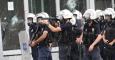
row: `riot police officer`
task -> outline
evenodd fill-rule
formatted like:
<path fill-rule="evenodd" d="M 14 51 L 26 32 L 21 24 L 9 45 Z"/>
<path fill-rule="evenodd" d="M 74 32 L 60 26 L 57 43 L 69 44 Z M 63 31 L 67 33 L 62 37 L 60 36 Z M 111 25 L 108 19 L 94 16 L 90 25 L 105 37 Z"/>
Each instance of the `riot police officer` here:
<path fill-rule="evenodd" d="M 100 31 L 102 32 L 104 30 L 104 26 L 106 23 L 106 21 L 104 19 L 104 11 L 100 10 L 96 10 L 97 20 L 100 25 Z M 103 59 L 104 56 L 103 51 L 103 40 L 101 38 L 101 41 L 99 43 L 100 51 L 100 53 Z"/>
<path fill-rule="evenodd" d="M 108 60 L 114 60 L 115 58 L 115 29 L 113 28 L 108 28 L 110 29 L 106 29 L 106 31 L 105 31 L 103 39 L 106 43 L 104 43 L 104 45 L 103 49 L 104 53 L 103 52 L 104 56 L 103 59 Z"/>
<path fill-rule="evenodd" d="M 74 21 L 76 20 L 72 20 L 70 19 L 72 18 L 73 15 L 69 10 L 65 9 L 61 11 L 57 17 L 60 21 L 60 26 L 59 27 L 55 27 L 51 25 L 48 21 L 49 20 L 44 20 L 44 21 L 40 23 L 45 24 L 50 28 L 51 31 L 56 32 L 61 32 L 61 39 L 59 41 L 59 59 L 62 60 L 70 60 L 70 52 L 71 48 L 70 50 L 71 46 L 70 43 L 71 45 L 71 41 L 72 37 L 69 35 L 72 35 L 71 30 L 72 32 L 72 24 L 76 24 L 75 23 Z M 69 21 L 71 20 L 71 22 Z"/>
<path fill-rule="evenodd" d="M 39 33 L 38 34 L 40 35 L 38 35 L 36 40 L 32 41 L 32 44 L 30 45 L 35 46 L 38 44 L 39 45 L 38 48 L 38 59 L 41 60 L 52 60 L 51 53 L 50 48 L 49 50 L 49 46 L 48 35 L 49 31 L 47 27 L 48 26 L 46 26 L 38 22 L 43 20 L 41 19 L 44 18 L 49 18 L 49 16 L 46 12 L 42 12 L 36 15 L 37 19 L 37 24 L 38 24 L 40 28 L 39 29 Z"/>
<path fill-rule="evenodd" d="M 91 9 L 89 9 L 87 10 L 86 11 L 83 16 L 84 16 L 84 17 L 86 21 L 86 23 L 85 23 L 83 31 L 84 35 L 83 34 L 84 43 L 85 47 L 83 60 L 102 60 L 100 53 L 100 50 L 97 44 L 91 52 L 90 50 L 91 46 L 94 41 L 95 41 L 97 37 L 100 32 L 100 28 L 99 23 L 95 20 L 96 18 L 96 14 L 95 10 Z"/>
<path fill-rule="evenodd" d="M 115 23 L 114 20 L 112 20 L 112 16 L 113 15 L 111 11 L 113 10 L 107 8 L 107 9 L 104 11 L 104 16 L 106 17 L 104 19 L 106 21 L 105 25 L 103 26 L 105 28 L 101 31 L 101 33 L 98 35 L 97 39 L 92 43 L 92 45 L 91 45 L 89 50 L 93 50 L 95 45 L 98 44 L 102 39 L 104 43 L 104 45 L 106 45 L 106 46 L 104 46 L 102 49 L 103 49 L 103 58 L 104 60 L 109 59 L 110 60 L 109 56 L 113 57 L 112 56 L 115 56 L 113 55 L 111 56 L 111 54 L 108 54 L 110 51 L 109 52 L 104 52 L 107 51 L 107 48 L 106 47 L 109 46 L 109 44 L 110 42 L 108 40 L 111 40 L 111 39 L 109 39 L 107 40 L 104 36 L 109 37 L 110 38 L 110 36 L 105 35 L 106 30 L 110 31 L 112 29 L 113 31 L 112 31 L 113 33 L 115 32 L 113 32 L 114 30 L 113 28 L 115 26 Z M 114 39 L 112 39 L 113 41 L 112 41 L 112 45 L 114 43 Z M 111 37 L 113 37 L 114 38 L 114 35 L 111 35 Z M 110 29 L 110 30 L 107 29 Z M 113 60 L 114 60 L 114 57 Z M 110 10 L 111 10 L 111 11 Z M 108 43 L 109 42 L 109 43 Z M 108 50 L 109 50 L 109 49 Z"/>
<path fill-rule="evenodd" d="M 33 60 L 38 60 L 38 50 L 37 45 L 33 47 L 34 46 L 31 46 L 31 42 L 36 38 L 34 37 L 33 37 L 36 33 L 35 34 L 37 26 L 36 26 L 35 22 L 36 24 L 35 15 L 32 13 L 28 13 L 27 20 L 29 28 L 30 41 L 31 51 L 32 49 L 32 54 Z"/>
<path fill-rule="evenodd" d="M 73 41 L 75 38 L 75 41 L 74 40 L 72 44 L 71 47 L 71 60 L 82 60 L 83 56 L 83 44 L 82 46 L 83 40 L 82 42 L 83 35 L 83 31 L 82 33 L 83 29 L 83 23 L 81 11 L 80 13 L 78 10 L 74 10 L 73 12 L 73 16 L 74 16 L 76 21 L 75 26 L 74 24 L 72 28 L 73 34 L 72 36 L 73 38 Z M 74 38 L 73 36 L 76 36 Z"/>
<path fill-rule="evenodd" d="M 115 28 L 114 30 L 115 26 L 115 21 L 111 19 L 113 19 L 113 14 L 114 10 L 109 8 L 106 9 L 104 15 L 105 13 L 105 20 L 107 21 L 105 25 L 105 29 L 103 34 L 104 48 L 103 46 L 104 51 L 104 55 L 103 59 L 106 60 L 114 60 L 115 58 L 114 59 L 115 55 L 115 45 L 114 41 L 115 37 Z"/>

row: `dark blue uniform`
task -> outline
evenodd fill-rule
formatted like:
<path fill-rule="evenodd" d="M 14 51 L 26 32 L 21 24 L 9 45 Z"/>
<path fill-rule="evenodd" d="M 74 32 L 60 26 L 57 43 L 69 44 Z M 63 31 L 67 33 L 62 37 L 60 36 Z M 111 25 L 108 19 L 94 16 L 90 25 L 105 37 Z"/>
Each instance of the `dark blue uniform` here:
<path fill-rule="evenodd" d="M 43 41 L 39 43 L 38 52 L 39 56 L 38 57 L 39 60 L 52 60 L 51 51 L 49 47 L 49 42 L 48 37 L 49 39 L 48 35 L 45 39 L 44 41 L 43 39 Z M 48 31 L 46 32 L 50 33 L 48 28 L 47 27 L 43 28 L 42 34 L 44 31 Z"/>
<path fill-rule="evenodd" d="M 81 43 L 81 45 L 76 43 L 75 41 L 77 37 L 78 39 L 80 37 L 82 33 L 83 21 L 81 20 L 76 20 L 76 24 L 72 27 L 72 33 L 73 31 L 72 35 L 73 33 L 72 38 L 72 40 L 75 40 L 72 42 L 71 49 L 71 60 L 81 60 L 83 57 L 83 45 Z"/>
<path fill-rule="evenodd" d="M 32 40 L 36 37 L 33 36 L 36 34 L 37 25 L 35 24 L 31 24 L 33 25 L 29 26 L 29 30 L 30 40 Z M 38 46 L 34 46 L 36 47 L 31 47 L 33 60 L 38 60 Z"/>
<path fill-rule="evenodd" d="M 105 40 L 106 38 L 109 42 L 108 43 L 112 42 L 113 39 L 115 39 L 115 21 L 110 21 L 106 23 L 105 26 L 105 30 L 104 28 L 105 34 Z M 109 44 L 105 44 L 104 42 L 102 49 L 103 49 L 103 59 L 106 60 L 115 60 L 115 44 L 111 46 Z"/>
<path fill-rule="evenodd" d="M 106 21 L 103 19 L 97 22 L 100 24 L 100 28 L 101 34 L 103 34 L 105 27 Z M 104 44 L 103 46 L 104 43 L 102 38 L 99 44 L 100 49 L 100 53 L 103 59 L 104 55 L 103 52 L 104 54 L 103 48 Z"/>
<path fill-rule="evenodd" d="M 102 60 L 101 56 L 100 55 L 100 50 L 98 46 L 99 45 L 96 45 L 93 51 L 89 52 L 88 49 L 89 47 L 94 41 L 97 37 L 100 32 L 100 27 L 98 23 L 92 20 L 92 24 L 91 21 L 87 22 L 84 26 L 84 37 L 83 35 L 84 41 L 83 39 L 85 47 L 84 51 L 84 55 L 83 60 Z M 91 22 L 91 26 L 90 24 Z"/>
<path fill-rule="evenodd" d="M 60 25 L 62 26 L 60 26 L 62 31 L 61 32 L 61 39 L 59 41 L 59 60 L 70 60 L 70 56 L 71 44 L 70 46 L 72 38 L 71 37 L 72 33 L 71 35 L 72 28 L 72 24 L 69 22 L 66 23 Z"/>

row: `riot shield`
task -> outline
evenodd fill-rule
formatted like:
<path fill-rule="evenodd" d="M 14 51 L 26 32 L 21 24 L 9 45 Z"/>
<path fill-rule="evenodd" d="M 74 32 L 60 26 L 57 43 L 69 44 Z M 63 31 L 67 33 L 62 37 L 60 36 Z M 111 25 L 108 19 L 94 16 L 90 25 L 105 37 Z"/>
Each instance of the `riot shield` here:
<path fill-rule="evenodd" d="M 20 47 L 22 55 L 22 60 L 31 60 L 30 48 L 29 47 L 29 39 L 27 34 L 26 31 L 22 31 L 19 33 L 19 37 Z"/>

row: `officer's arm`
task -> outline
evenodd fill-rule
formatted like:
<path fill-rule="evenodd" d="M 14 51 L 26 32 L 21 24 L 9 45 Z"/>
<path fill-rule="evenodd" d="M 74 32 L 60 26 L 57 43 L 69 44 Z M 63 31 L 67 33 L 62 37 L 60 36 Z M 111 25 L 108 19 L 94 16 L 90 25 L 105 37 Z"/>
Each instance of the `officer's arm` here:
<path fill-rule="evenodd" d="M 90 45 L 89 50 L 90 51 L 92 51 L 94 48 L 96 44 L 97 46 L 97 42 L 98 43 L 102 40 L 103 36 L 100 34 L 99 34 L 94 42 Z"/>
<path fill-rule="evenodd" d="M 50 24 L 48 20 L 42 20 L 44 21 L 39 21 L 39 23 L 46 24 L 52 32 L 57 32 L 62 31 L 60 27 L 55 27 Z"/>
<path fill-rule="evenodd" d="M 83 31 L 80 36 L 80 38 L 83 38 Z"/>
<path fill-rule="evenodd" d="M 83 40 L 83 31 L 80 36 L 81 40 L 82 42 Z"/>
<path fill-rule="evenodd" d="M 50 28 L 50 30 L 53 32 L 57 32 L 62 31 L 60 27 L 56 27 L 52 26 L 50 23 L 46 25 Z"/>
<path fill-rule="evenodd" d="M 105 32 L 107 31 L 104 31 L 103 36 L 103 41 L 104 43 L 108 43 L 109 42 L 105 37 Z"/>
<path fill-rule="evenodd" d="M 81 38 L 80 43 L 81 45 L 83 42 L 83 31 L 80 36 L 80 40 Z"/>
<path fill-rule="evenodd" d="M 115 39 L 113 39 L 113 41 L 108 44 L 111 45 L 111 46 L 115 44 Z"/>
<path fill-rule="evenodd" d="M 97 24 L 96 27 L 98 35 L 97 36 L 95 40 L 92 44 L 93 46 L 97 45 L 102 39 L 103 37 L 104 36 L 100 34 L 100 31 L 99 24 Z"/>
<path fill-rule="evenodd" d="M 92 44 L 94 46 L 100 42 L 103 38 L 104 37 L 100 34 L 99 34 L 96 39 Z"/>
<path fill-rule="evenodd" d="M 36 40 L 36 44 L 37 44 L 43 41 L 44 39 L 45 41 L 46 36 L 47 38 L 48 32 L 49 31 L 44 31 L 42 35 Z"/>

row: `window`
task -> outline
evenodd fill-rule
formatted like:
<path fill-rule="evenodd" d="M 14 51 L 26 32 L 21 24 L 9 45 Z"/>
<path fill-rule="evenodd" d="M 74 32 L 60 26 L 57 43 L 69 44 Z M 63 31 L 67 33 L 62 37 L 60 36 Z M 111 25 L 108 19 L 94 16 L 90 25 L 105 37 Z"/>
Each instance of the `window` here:
<path fill-rule="evenodd" d="M 83 14 L 86 9 L 86 0 L 60 0 L 60 8 L 61 10 L 66 9 L 72 10 L 75 9 L 81 11 Z"/>
<path fill-rule="evenodd" d="M 2 26 L 1 24 L 2 29 L 1 27 L 2 33 L 3 46 L 3 50 L 5 51 L 10 50 L 15 50 L 20 49 L 19 39 L 18 34 L 20 31 L 25 30 L 25 26 L 24 21 L 25 23 L 24 18 L 24 9 L 23 0 L 9 0 L 11 1 L 7 0 L 0 0 L 0 9 L 1 7 L 0 12 L 1 22 Z M 14 10 L 10 10 L 9 11 L 8 6 L 11 5 L 10 8 L 12 6 L 13 9 L 14 7 Z M 13 3 L 13 7 L 10 3 L 9 5 L 8 2 L 9 2 Z"/>
<path fill-rule="evenodd" d="M 46 12 L 51 16 L 55 16 L 56 15 L 56 11 L 55 0 L 29 0 L 29 12 L 32 12 L 36 14 L 37 13 L 44 12 L 42 11 Z"/>
<path fill-rule="evenodd" d="M 111 0 L 95 0 L 95 9 L 99 9 L 104 10 L 107 8 L 111 8 L 112 6 Z"/>

